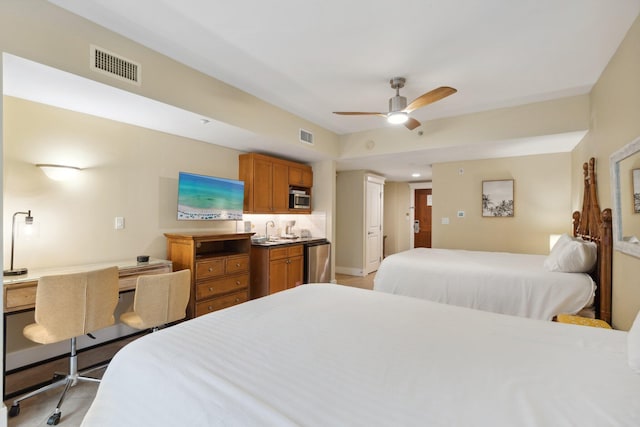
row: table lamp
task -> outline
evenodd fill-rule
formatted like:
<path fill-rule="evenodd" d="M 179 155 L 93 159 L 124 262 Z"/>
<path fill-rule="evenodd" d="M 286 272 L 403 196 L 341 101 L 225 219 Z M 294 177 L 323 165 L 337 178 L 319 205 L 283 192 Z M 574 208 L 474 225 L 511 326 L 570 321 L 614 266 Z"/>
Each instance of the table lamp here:
<path fill-rule="evenodd" d="M 16 215 L 26 215 L 25 222 L 25 227 L 33 227 L 33 217 L 31 216 L 31 212 L 30 210 L 26 212 L 17 212 L 13 214 L 12 223 L 11 255 L 10 260 L 10 270 L 4 270 L 3 275 L 6 276 L 12 276 L 23 275 L 27 273 L 27 268 L 14 268 L 14 243 L 16 231 Z"/>

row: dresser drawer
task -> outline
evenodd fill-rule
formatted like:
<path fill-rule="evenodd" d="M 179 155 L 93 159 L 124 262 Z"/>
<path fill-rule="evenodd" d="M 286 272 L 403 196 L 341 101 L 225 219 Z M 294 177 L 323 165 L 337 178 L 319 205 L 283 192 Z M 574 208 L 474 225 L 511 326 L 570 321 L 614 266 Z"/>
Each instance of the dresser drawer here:
<path fill-rule="evenodd" d="M 248 291 L 242 291 L 206 301 L 196 303 L 195 315 L 198 316 L 202 315 L 218 310 L 238 304 L 244 302 L 248 300 Z"/>
<path fill-rule="evenodd" d="M 196 280 L 205 279 L 211 277 L 222 276 L 225 272 L 225 267 L 224 258 L 216 258 L 214 259 L 199 261 L 196 264 Z"/>
<path fill-rule="evenodd" d="M 303 256 L 303 245 L 295 245 L 293 246 L 285 246 L 277 248 L 271 248 L 269 254 L 269 259 L 274 260 L 292 257 L 299 256 Z"/>
<path fill-rule="evenodd" d="M 243 255 L 241 256 L 231 256 L 227 258 L 226 267 L 226 273 L 230 274 L 247 271 L 249 270 L 249 255 Z"/>
<path fill-rule="evenodd" d="M 289 257 L 302 256 L 303 254 L 303 245 L 294 245 L 296 246 L 291 246 L 287 249 L 289 249 L 288 254 Z"/>
<path fill-rule="evenodd" d="M 222 278 L 207 281 L 202 283 L 198 283 L 196 289 L 196 299 L 201 300 L 212 296 L 226 293 L 242 289 L 247 288 L 249 284 L 249 275 L 247 274 Z"/>
<path fill-rule="evenodd" d="M 5 288 L 4 309 L 7 310 L 16 309 L 26 307 L 33 307 L 35 304 L 37 282 L 33 282 L 28 285 L 10 288 Z"/>

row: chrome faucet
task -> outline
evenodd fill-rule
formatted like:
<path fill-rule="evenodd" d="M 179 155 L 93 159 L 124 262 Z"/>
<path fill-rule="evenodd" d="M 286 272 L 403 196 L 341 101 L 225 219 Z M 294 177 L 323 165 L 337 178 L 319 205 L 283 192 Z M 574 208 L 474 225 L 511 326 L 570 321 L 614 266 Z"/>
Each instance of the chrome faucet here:
<path fill-rule="evenodd" d="M 268 232 L 269 222 L 273 228 L 275 225 L 274 221 L 270 220 L 266 222 L 265 227 L 265 236 L 268 240 L 269 237 Z"/>

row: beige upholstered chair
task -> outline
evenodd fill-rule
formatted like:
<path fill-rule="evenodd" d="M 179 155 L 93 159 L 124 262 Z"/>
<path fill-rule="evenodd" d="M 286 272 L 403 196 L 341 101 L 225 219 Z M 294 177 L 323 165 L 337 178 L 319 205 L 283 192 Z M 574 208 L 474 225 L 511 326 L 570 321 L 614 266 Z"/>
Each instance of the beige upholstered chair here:
<path fill-rule="evenodd" d="M 133 311 L 121 314 L 120 321 L 135 329 L 151 329 L 155 331 L 161 326 L 182 319 L 186 316 L 186 308 L 190 295 L 191 272 L 188 268 L 180 271 L 169 273 L 139 276 L 137 280 L 133 307 Z"/>
<path fill-rule="evenodd" d="M 64 385 L 65 387 L 54 412 L 48 420 L 48 424 L 57 425 L 61 416 L 60 407 L 68 389 L 79 381 L 90 381 L 99 382 L 99 379 L 83 376 L 99 367 L 78 373 L 75 337 L 86 335 L 115 323 L 114 312 L 118 301 L 119 287 L 119 276 L 117 266 L 104 269 L 86 272 L 41 277 L 38 282 L 35 307 L 35 323 L 25 326 L 23 333 L 28 339 L 41 344 L 53 343 L 69 339 L 71 347 L 69 373 L 62 379 L 15 399 L 9 412 L 10 417 L 20 413 L 20 402 L 45 391 Z"/>

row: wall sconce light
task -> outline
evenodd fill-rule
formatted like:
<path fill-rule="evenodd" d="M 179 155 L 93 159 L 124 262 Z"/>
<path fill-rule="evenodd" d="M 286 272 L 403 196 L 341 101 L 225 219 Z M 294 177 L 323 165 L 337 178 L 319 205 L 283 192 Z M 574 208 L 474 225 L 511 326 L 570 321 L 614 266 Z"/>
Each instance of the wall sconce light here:
<path fill-rule="evenodd" d="M 36 164 L 47 176 L 49 178 L 53 180 L 60 181 L 68 180 L 76 176 L 82 169 L 77 167 L 60 165 L 54 164 Z"/>
<path fill-rule="evenodd" d="M 11 253 L 10 262 L 10 269 L 2 271 L 4 276 L 11 276 L 22 275 L 27 273 L 27 268 L 14 268 L 14 243 L 16 231 L 16 215 L 26 215 L 25 222 L 25 231 L 29 228 L 33 227 L 33 217 L 31 216 L 31 212 L 30 210 L 26 212 L 17 212 L 13 214 L 12 223 Z"/>

